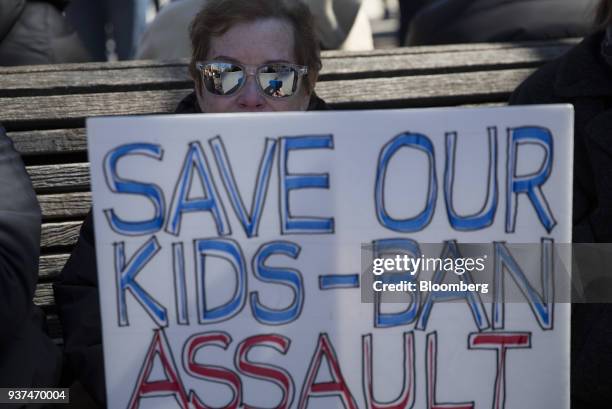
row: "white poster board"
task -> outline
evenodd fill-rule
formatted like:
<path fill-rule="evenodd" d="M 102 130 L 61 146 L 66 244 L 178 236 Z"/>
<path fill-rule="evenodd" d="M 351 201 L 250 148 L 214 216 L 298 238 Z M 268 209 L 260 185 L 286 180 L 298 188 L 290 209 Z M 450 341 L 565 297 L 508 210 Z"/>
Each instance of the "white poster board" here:
<path fill-rule="evenodd" d="M 108 406 L 114 408 L 233 407 L 350 408 L 569 408 L 569 304 L 551 302 L 550 275 L 543 278 L 542 262 L 522 267 L 527 295 L 521 301 L 501 306 L 466 298 L 452 303 L 422 295 L 411 316 L 402 315 L 407 305 L 363 303 L 360 285 L 361 245 L 391 239 L 411 239 L 418 243 L 494 243 L 531 243 L 535 246 L 571 242 L 571 209 L 573 116 L 571 107 L 558 105 L 523 108 L 441 109 L 169 116 L 89 119 L 88 129 Z M 520 288 L 521 279 L 502 268 L 507 289 Z"/>

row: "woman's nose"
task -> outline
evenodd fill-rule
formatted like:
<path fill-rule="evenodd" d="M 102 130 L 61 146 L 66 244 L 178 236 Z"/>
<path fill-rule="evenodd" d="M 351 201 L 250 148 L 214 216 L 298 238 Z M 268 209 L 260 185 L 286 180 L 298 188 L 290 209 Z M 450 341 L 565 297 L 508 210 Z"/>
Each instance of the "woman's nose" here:
<path fill-rule="evenodd" d="M 243 87 L 240 91 L 237 101 L 241 109 L 248 110 L 261 110 L 265 106 L 265 102 L 264 98 L 259 91 L 255 76 L 253 75 L 247 75 L 246 82 Z"/>

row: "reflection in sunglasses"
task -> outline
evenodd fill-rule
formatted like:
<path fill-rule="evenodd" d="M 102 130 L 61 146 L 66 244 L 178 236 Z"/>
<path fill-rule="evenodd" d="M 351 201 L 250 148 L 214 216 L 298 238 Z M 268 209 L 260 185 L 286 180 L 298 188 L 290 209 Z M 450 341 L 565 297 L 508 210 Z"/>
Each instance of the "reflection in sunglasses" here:
<path fill-rule="evenodd" d="M 226 94 L 235 92 L 239 89 L 242 84 L 244 73 L 241 71 L 235 71 L 233 72 L 225 72 L 221 73 L 221 87 L 220 91 Z"/>
<path fill-rule="evenodd" d="M 298 79 L 307 73 L 307 68 L 301 66 L 290 64 L 268 64 L 257 67 L 253 72 L 256 77 L 260 91 L 265 95 L 271 97 L 285 97 L 293 95 L 298 90 Z M 211 62 L 207 63 L 199 63 L 198 67 L 201 71 L 205 88 L 210 92 L 217 95 L 230 95 L 238 91 L 244 83 L 247 75 L 244 66 L 232 63 L 218 62 Z"/>

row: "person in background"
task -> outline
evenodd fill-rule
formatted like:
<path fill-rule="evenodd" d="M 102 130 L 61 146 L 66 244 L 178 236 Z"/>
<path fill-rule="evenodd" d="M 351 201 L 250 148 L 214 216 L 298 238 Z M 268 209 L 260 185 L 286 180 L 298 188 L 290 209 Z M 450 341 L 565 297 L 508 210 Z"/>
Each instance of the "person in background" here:
<path fill-rule="evenodd" d="M 0 66 L 84 62 L 89 60 L 90 58 L 73 28 L 67 22 L 62 13 L 63 9 L 68 4 L 68 0 L 41 0 L 37 1 L 23 0 L 0 0 Z"/>
<path fill-rule="evenodd" d="M 597 8 L 595 31 L 560 58 L 540 68 L 520 85 L 510 97 L 510 105 L 562 103 L 572 103 L 574 110 L 573 243 L 612 243 L 612 95 L 612 0 L 601 0 Z M 612 383 L 609 375 L 612 370 L 612 305 L 608 303 L 572 304 L 571 369 L 571 386 L 572 408 L 583 409 L 608 407 L 612 398 Z M 602 293 L 612 294 L 611 277 L 601 277 L 589 284 L 584 276 L 578 278 L 586 285 L 583 302 L 591 300 L 595 292 Z M 585 269 L 579 269 L 578 275 L 589 274 Z M 609 270 L 609 266 L 596 266 L 601 270 Z M 578 267 L 583 266 L 584 260 L 578 259 Z M 603 257 L 609 261 L 610 253 Z"/>
<path fill-rule="evenodd" d="M 573 37 L 581 37 L 589 33 L 592 12 L 597 4 L 597 0 L 428 0 L 412 19 L 406 41 L 406 45 L 430 45 L 460 43 L 544 40 Z"/>
<path fill-rule="evenodd" d="M 372 31 L 362 0 L 302 0 L 310 9 L 314 17 L 315 24 L 315 28 L 321 42 L 321 47 L 326 50 L 337 50 L 356 51 L 371 50 L 374 48 L 373 43 Z"/>
<path fill-rule="evenodd" d="M 328 109 L 326 105 L 313 91 L 321 66 L 319 44 L 308 8 L 300 3 L 276 0 L 208 0 L 202 10 L 195 17 L 189 30 L 192 49 L 189 70 L 194 81 L 194 91 L 183 99 L 176 108 L 177 113 L 295 111 Z M 105 406 L 104 374 L 93 223 L 91 211 L 82 227 L 77 244 L 55 287 L 56 302 L 64 333 L 66 363 L 79 381 L 99 405 Z M 285 86 L 282 95 L 275 94 L 270 82 L 283 77 Z"/>
<path fill-rule="evenodd" d="M 362 4 L 361 0 L 304 0 L 314 17 L 315 29 L 324 49 L 339 49 L 355 51 L 373 49 L 373 40 L 370 24 Z M 135 59 L 172 60 L 189 57 L 191 52 L 188 29 L 189 23 L 207 0 L 180 0 L 165 5 L 147 28 L 139 43 L 136 53 Z"/>
<path fill-rule="evenodd" d="M 92 57 L 94 61 L 107 61 L 107 40 L 112 38 L 115 44 L 114 50 L 119 60 L 132 59 L 138 42 L 146 26 L 146 13 L 151 0 L 72 0 L 70 5 L 66 9 L 66 17 L 76 29 Z"/>
<path fill-rule="evenodd" d="M 412 20 L 419 11 L 423 7 L 431 0 L 399 0 L 400 19 L 398 33 L 398 44 L 401 48 L 406 45 L 406 37 Z"/>
<path fill-rule="evenodd" d="M 15 150 L 3 127 L 0 126 L 0 314 L 0 387 L 27 388 L 57 386 L 60 380 L 62 359 L 60 351 L 44 331 L 46 324 L 43 312 L 33 305 L 33 298 L 38 276 L 38 262 L 40 247 L 41 213 L 32 185 L 19 155 Z"/>

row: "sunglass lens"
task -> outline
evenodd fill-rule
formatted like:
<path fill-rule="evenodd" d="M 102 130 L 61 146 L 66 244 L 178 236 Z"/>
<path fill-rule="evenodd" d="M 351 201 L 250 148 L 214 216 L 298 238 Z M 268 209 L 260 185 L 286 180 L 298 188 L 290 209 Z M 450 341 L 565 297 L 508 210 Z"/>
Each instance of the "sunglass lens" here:
<path fill-rule="evenodd" d="M 208 63 L 203 66 L 202 73 L 204 85 L 209 92 L 218 95 L 229 95 L 237 91 L 243 83 L 244 73 L 240 66 L 228 63 Z"/>
<path fill-rule="evenodd" d="M 298 76 L 294 68 L 290 66 L 281 64 L 272 64 L 261 67 L 258 73 L 258 81 L 264 93 L 269 96 L 279 98 L 288 97 L 294 94 L 297 88 L 297 82 Z"/>

